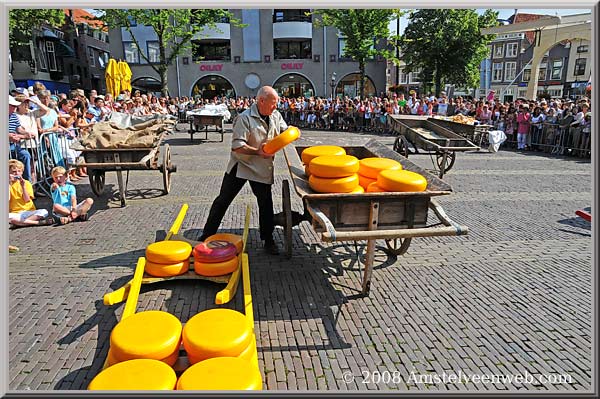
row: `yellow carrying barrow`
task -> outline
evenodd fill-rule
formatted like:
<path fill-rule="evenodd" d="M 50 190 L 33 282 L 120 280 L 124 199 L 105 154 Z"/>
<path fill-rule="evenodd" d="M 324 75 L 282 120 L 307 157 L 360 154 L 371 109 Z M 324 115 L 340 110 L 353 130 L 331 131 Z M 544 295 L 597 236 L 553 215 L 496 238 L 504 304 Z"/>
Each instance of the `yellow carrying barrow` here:
<path fill-rule="evenodd" d="M 203 276 L 195 273 L 193 269 L 193 261 L 190 262 L 190 270 L 183 274 L 169 277 L 154 277 L 142 271 L 141 284 L 148 284 L 165 281 L 172 280 L 190 279 L 195 280 L 206 280 L 218 283 L 227 284 L 225 288 L 217 293 L 215 300 L 215 304 L 224 304 L 229 302 L 233 297 L 237 289 L 240 276 L 242 258 L 240 255 L 237 269 L 231 273 L 220 276 Z M 188 209 L 188 204 L 183 204 L 176 219 L 167 234 L 165 241 L 169 240 L 184 241 L 194 247 L 200 242 L 188 239 L 178 234 L 180 228 Z M 130 292 L 133 279 L 118 289 L 104 295 L 103 300 L 105 305 L 112 305 L 120 303 L 127 299 Z M 243 242 L 241 253 L 245 253 L 250 217 L 250 213 L 247 209 L 246 214 L 242 240 Z"/>

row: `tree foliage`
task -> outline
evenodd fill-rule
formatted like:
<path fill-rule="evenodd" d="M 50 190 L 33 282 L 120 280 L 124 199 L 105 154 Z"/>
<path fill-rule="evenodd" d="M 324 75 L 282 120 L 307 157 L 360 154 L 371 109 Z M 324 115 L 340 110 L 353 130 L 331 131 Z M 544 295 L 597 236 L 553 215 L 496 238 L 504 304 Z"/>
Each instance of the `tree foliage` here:
<path fill-rule="evenodd" d="M 365 70 L 366 62 L 379 54 L 387 59 L 394 59 L 394 53 L 387 48 L 387 42 L 383 48 L 376 48 L 374 45 L 382 40 L 386 41 L 390 39 L 389 23 L 402 15 L 401 11 L 397 9 L 319 9 L 312 12 L 312 14 L 321 16 L 321 21 L 312 21 L 317 26 L 332 26 L 338 29 L 341 37 L 345 38 L 344 56 L 352 58 L 359 64 L 360 76 L 360 94 L 363 98 L 366 79 Z"/>
<path fill-rule="evenodd" d="M 421 67 L 421 81 L 425 83 L 434 82 L 436 96 L 440 93 L 442 86 L 447 83 L 468 87 L 476 87 L 479 82 L 479 70 L 480 64 L 486 57 L 488 53 L 488 46 L 494 35 L 481 35 L 480 30 L 486 27 L 497 26 L 497 11 L 486 10 L 482 15 L 478 15 L 475 10 L 465 9 L 422 9 L 410 13 L 410 20 L 401 40 L 401 48 L 402 58 L 405 62 L 407 72 L 417 71 Z"/>
<path fill-rule="evenodd" d="M 216 28 L 216 23 L 226 18 L 234 25 L 239 25 L 239 21 L 235 19 L 229 11 L 222 9 L 105 9 L 99 19 L 111 28 L 124 28 L 131 36 L 133 42 L 137 48 L 143 48 L 131 27 L 137 25 L 151 27 L 156 34 L 159 48 L 159 63 L 151 63 L 144 51 L 140 51 L 141 57 L 147 62 L 150 67 L 156 71 L 160 78 L 162 95 L 166 96 L 168 92 L 168 80 L 167 76 L 168 68 L 178 55 L 190 50 L 192 39 L 206 28 Z"/>
<path fill-rule="evenodd" d="M 65 12 L 61 9 L 9 9 L 9 39 L 11 47 L 27 44 L 31 40 L 34 29 L 39 29 L 43 26 L 61 27 L 65 20 Z"/>

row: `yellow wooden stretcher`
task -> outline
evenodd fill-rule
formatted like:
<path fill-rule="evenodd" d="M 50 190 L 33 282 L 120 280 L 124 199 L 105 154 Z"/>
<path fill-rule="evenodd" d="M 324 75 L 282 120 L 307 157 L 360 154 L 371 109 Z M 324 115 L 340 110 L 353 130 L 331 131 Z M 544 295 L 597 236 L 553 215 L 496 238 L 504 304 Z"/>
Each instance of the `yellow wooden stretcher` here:
<path fill-rule="evenodd" d="M 240 256 L 240 263 L 234 272 L 221 276 L 208 277 L 196 274 L 193 269 L 193 262 L 190 262 L 190 270 L 183 274 L 170 277 L 155 277 L 147 274 L 142 271 L 141 284 L 148 284 L 171 280 L 191 279 L 196 280 L 206 280 L 218 283 L 227 284 L 225 288 L 217 293 L 215 299 L 215 304 L 224 304 L 229 302 L 233 297 L 237 289 L 242 261 Z M 188 204 L 183 204 L 179 212 L 177 217 L 168 232 L 165 240 L 174 240 L 187 242 L 194 247 L 200 242 L 191 240 L 177 234 L 188 210 Z M 127 299 L 130 294 L 131 286 L 135 277 L 134 273 L 134 278 L 118 289 L 112 292 L 105 294 L 103 300 L 105 305 L 113 305 L 122 302 Z M 250 218 L 249 205 L 246 214 L 243 235 L 243 244 L 242 253 L 246 252 L 245 251 Z"/>
<path fill-rule="evenodd" d="M 217 304 L 228 302 L 235 295 L 240 276 L 242 277 L 242 283 L 244 298 L 244 314 L 250 329 L 253 335 L 253 339 L 256 340 L 254 328 L 253 307 L 250 282 L 248 253 L 245 252 L 249 226 L 250 214 L 250 206 L 248 205 L 246 209 L 245 223 L 243 235 L 243 247 L 240 258 L 240 263 L 237 270 L 231 273 L 227 287 L 218 293 L 216 299 Z M 124 308 L 120 322 L 136 313 L 139 295 L 141 286 L 146 278 L 144 271 L 146 261 L 145 257 L 139 257 L 133 277 L 127 284 L 119 289 L 104 296 L 104 301 L 105 305 L 112 305 L 126 300 Z M 173 368 L 179 374 L 189 367 L 190 364 L 182 344 L 180 348 L 179 356 Z M 185 203 L 168 234 L 167 239 L 174 238 L 180 227 L 188 207 Z M 259 365 L 256 350 L 250 363 L 258 369 Z M 103 365 L 103 369 L 108 368 L 108 356 Z M 164 278 L 167 280 L 173 278 Z"/>

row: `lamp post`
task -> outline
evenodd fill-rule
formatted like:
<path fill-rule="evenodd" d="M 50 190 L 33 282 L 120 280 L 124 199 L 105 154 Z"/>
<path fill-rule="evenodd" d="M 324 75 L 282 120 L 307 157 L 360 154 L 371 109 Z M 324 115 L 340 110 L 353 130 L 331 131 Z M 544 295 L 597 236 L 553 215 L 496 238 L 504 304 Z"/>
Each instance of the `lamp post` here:
<path fill-rule="evenodd" d="M 331 88 L 331 96 L 332 100 L 334 99 L 335 95 L 336 77 L 336 72 L 333 72 L 331 76 L 331 80 L 330 84 Z"/>

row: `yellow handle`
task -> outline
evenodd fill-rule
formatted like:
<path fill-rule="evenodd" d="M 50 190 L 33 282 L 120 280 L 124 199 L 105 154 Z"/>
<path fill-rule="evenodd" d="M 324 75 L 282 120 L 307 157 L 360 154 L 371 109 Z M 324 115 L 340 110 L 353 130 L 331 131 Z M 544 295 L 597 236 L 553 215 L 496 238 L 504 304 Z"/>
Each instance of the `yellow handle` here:
<path fill-rule="evenodd" d="M 189 207 L 187 203 L 184 203 L 181 208 L 176 219 L 168 232 L 167 236 L 166 236 L 165 240 L 169 240 L 173 235 L 177 234 L 182 224 L 186 214 Z"/>

